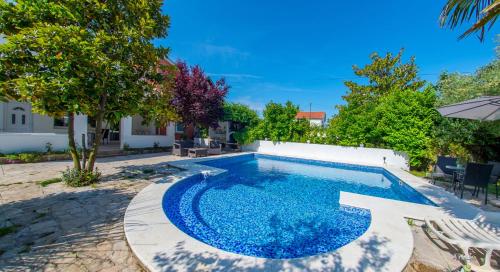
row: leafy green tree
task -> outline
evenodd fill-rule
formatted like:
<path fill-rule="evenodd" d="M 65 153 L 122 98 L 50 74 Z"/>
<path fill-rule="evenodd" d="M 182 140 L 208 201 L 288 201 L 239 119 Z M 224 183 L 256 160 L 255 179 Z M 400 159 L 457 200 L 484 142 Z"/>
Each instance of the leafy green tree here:
<path fill-rule="evenodd" d="M 68 129 L 69 144 L 75 169 L 92 173 L 101 138 L 101 124 L 104 119 L 115 122 L 122 117 L 137 113 L 146 93 L 152 90 L 151 75 L 156 73 L 155 68 L 158 61 L 166 56 L 167 49 L 155 47 L 152 43 L 153 39 L 166 36 L 169 18 L 161 13 L 162 0 L 140 1 L 118 0 L 107 1 L 89 0 L 63 0 L 59 1 L 29 0 L 8 1 L 2 0 L 0 4 L 0 32 L 4 34 L 6 42 L 0 46 L 0 81 L 2 94 L 15 99 L 32 103 L 34 111 L 52 116 L 68 115 L 70 122 Z M 73 120 L 76 114 L 85 114 L 96 120 L 96 139 L 89 155 L 88 162 L 81 164 L 74 138 Z"/>
<path fill-rule="evenodd" d="M 500 145 L 500 121 L 486 122 L 440 117 L 437 122 L 435 129 L 435 139 L 434 144 L 435 152 L 439 154 L 447 154 L 459 157 L 464 161 L 475 160 L 484 161 L 497 159 L 499 155 Z M 455 103 L 485 95 L 495 96 L 500 94 L 500 60 L 498 59 L 485 66 L 480 68 L 477 72 L 471 75 L 467 75 L 456 73 L 443 73 L 436 85 L 438 97 L 436 104 L 437 107 Z"/>
<path fill-rule="evenodd" d="M 253 127 L 259 122 L 259 118 L 255 110 L 253 110 L 249 107 L 243 104 L 239 103 L 226 102 L 224 105 L 224 116 L 223 121 L 230 121 L 235 122 L 243 126 L 249 126 Z"/>
<path fill-rule="evenodd" d="M 457 73 L 442 73 L 436 85 L 439 99 L 437 102 L 439 106 L 455 103 L 482 96 L 491 96 L 500 95 L 500 60 L 494 60 L 494 61 L 477 70 L 473 75 L 469 75 Z"/>
<path fill-rule="evenodd" d="M 139 106 L 141 116 L 143 116 L 144 122 L 146 125 L 154 121 L 158 127 L 166 127 L 170 121 L 180 121 L 181 119 L 172 104 L 172 101 L 174 97 L 175 77 L 176 73 L 176 66 L 164 60 L 160 60 L 160 64 L 157 68 L 158 73 L 150 80 L 152 87 L 151 91 L 146 92 L 142 102 Z"/>
<path fill-rule="evenodd" d="M 459 40 L 473 33 L 478 33 L 479 40 L 484 41 L 485 31 L 491 29 L 500 14 L 500 1 L 496 0 L 448 0 L 448 1 L 443 8 L 440 17 L 440 25 L 443 26 L 447 25 L 451 30 L 458 26 L 473 19 L 475 20 L 472 26 L 459 37 Z"/>
<path fill-rule="evenodd" d="M 431 161 L 433 156 L 432 151 L 432 134 L 434 127 L 434 123 L 438 115 L 434 108 L 436 98 L 434 88 L 428 87 L 422 91 L 394 90 L 380 99 L 372 114 L 377 121 L 377 123 L 373 130 L 372 134 L 381 139 L 379 145 L 383 147 L 388 147 L 398 151 L 405 151 L 409 156 L 409 163 L 411 168 L 425 168 Z"/>
<path fill-rule="evenodd" d="M 257 126 L 259 122 L 259 118 L 256 112 L 247 106 L 240 103 L 236 103 L 226 102 L 224 105 L 224 116 L 223 120 L 232 122 L 232 127 L 237 129 L 236 130 L 233 135 L 236 141 L 240 144 L 249 144 L 255 140 L 249 132 Z"/>
<path fill-rule="evenodd" d="M 284 105 L 277 103 L 269 102 L 266 106 L 263 112 L 263 120 L 255 127 L 251 133 L 255 139 L 268 139 L 274 141 L 294 141 L 299 142 L 303 141 L 303 138 L 307 131 L 308 123 L 306 120 L 295 120 L 296 115 L 300 108 L 289 101 Z"/>
<path fill-rule="evenodd" d="M 370 56 L 371 62 L 363 67 L 353 66 L 354 73 L 358 76 L 364 78 L 363 81 L 368 83 L 358 83 L 350 80 L 344 83 L 349 89 L 348 93 L 343 97 L 347 104 L 338 106 L 339 113 L 336 117 L 331 119 L 328 131 L 330 143 L 337 143 L 343 145 L 352 145 L 356 146 L 362 144 L 369 146 L 378 146 L 382 144 L 382 139 L 377 135 L 373 133 L 374 129 L 377 125 L 377 119 L 372 116 L 380 98 L 394 90 L 416 91 L 420 89 L 424 86 L 425 82 L 419 79 L 417 75 L 418 69 L 414 62 L 413 56 L 406 64 L 402 62 L 403 49 L 398 54 L 394 56 L 388 52 L 383 58 L 376 53 Z"/>
<path fill-rule="evenodd" d="M 396 55 L 386 54 L 383 58 L 376 54 L 371 55 L 372 62 L 361 68 L 354 65 L 353 69 L 356 75 L 364 78 L 362 83 L 350 81 L 345 83 L 350 90 L 344 98 L 348 104 L 339 106 L 339 113 L 331 119 L 327 131 L 327 143 L 357 146 L 362 144 L 367 147 L 376 147 L 389 148 L 408 153 L 410 157 L 410 167 L 415 168 L 425 168 L 430 159 L 430 154 L 432 139 L 432 130 L 436 116 L 436 112 L 433 108 L 435 99 L 435 92 L 429 87 L 423 89 L 425 82 L 419 79 L 417 74 L 418 69 L 414 62 L 414 57 L 404 64 L 402 60 L 403 50 Z"/>

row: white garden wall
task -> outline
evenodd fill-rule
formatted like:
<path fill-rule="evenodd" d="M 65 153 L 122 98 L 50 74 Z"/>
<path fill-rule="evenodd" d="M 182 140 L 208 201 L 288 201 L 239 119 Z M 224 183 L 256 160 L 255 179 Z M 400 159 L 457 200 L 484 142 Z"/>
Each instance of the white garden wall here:
<path fill-rule="evenodd" d="M 302 158 L 329 161 L 380 166 L 384 166 L 384 156 L 386 165 L 389 165 L 408 170 L 408 157 L 405 153 L 387 149 L 340 146 L 300 143 L 263 141 L 257 141 L 252 144 L 244 146 L 242 150 L 246 151 L 257 152 L 267 154 Z"/>
<path fill-rule="evenodd" d="M 120 143 L 122 149 L 126 145 L 131 148 L 145 148 L 154 146 L 155 142 L 159 144 L 159 146 L 164 147 L 169 146 L 173 146 L 174 141 L 175 137 L 175 128 L 174 123 L 169 123 L 167 128 L 166 135 L 132 135 L 132 117 L 125 117 L 127 118 L 122 118 L 120 126 L 121 139 Z"/>
<path fill-rule="evenodd" d="M 59 151 L 64 150 L 68 148 L 68 138 L 67 134 L 45 133 L 0 133 L 0 153 L 8 154 L 8 153 L 31 152 L 46 152 L 46 143 L 52 143 L 52 150 Z"/>

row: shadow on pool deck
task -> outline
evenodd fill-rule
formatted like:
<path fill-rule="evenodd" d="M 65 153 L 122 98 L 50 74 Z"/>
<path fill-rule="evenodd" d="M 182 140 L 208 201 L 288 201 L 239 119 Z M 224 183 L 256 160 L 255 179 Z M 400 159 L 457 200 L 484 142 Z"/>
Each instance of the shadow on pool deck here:
<path fill-rule="evenodd" d="M 213 271 L 237 271 L 241 272 L 264 271 L 337 271 L 341 272 L 368 271 L 366 270 L 380 271 L 390 260 L 390 256 L 384 253 L 386 241 L 377 236 L 373 236 L 367 241 L 359 243 L 362 249 L 361 258 L 355 267 L 346 266 L 340 254 L 335 253 L 326 255 L 319 255 L 320 265 L 318 268 L 318 262 L 312 267 L 307 259 L 301 258 L 281 260 L 277 259 L 262 259 L 258 264 L 250 264 L 246 262 L 241 258 L 226 258 L 222 257 L 217 254 L 208 252 L 196 254 L 184 248 L 184 242 L 177 243 L 175 253 L 168 255 L 162 253 L 155 256 L 154 261 L 157 266 L 162 267 L 162 271 L 204 271 L 208 270 Z"/>

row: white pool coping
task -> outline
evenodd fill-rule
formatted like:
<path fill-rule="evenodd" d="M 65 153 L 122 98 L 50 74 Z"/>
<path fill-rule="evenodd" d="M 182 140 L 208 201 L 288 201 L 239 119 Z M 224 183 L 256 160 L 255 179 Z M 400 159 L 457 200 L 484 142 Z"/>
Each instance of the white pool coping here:
<path fill-rule="evenodd" d="M 166 179 L 148 186 L 141 191 L 133 198 L 126 211 L 124 219 L 125 234 L 130 247 L 136 256 L 149 271 L 208 271 L 233 270 L 256 271 L 352 271 L 402 271 L 410 259 L 413 249 L 413 237 L 405 217 L 420 219 L 438 216 L 452 216 L 471 219 L 479 213 L 479 209 L 462 201 L 452 194 L 402 170 L 388 166 L 381 166 L 408 184 L 440 207 L 410 203 L 344 192 L 340 192 L 340 204 L 369 209 L 371 213 L 372 221 L 367 231 L 356 240 L 332 252 L 308 257 L 289 259 L 270 259 L 246 256 L 232 253 L 221 250 L 194 239 L 177 228 L 165 215 L 162 205 L 162 198 L 167 189 L 175 183 L 190 176 L 204 172 L 214 175 L 224 172 L 224 170 L 195 163 L 196 162 L 234 156 L 238 156 L 250 153 L 239 153 L 206 158 L 177 161 L 168 164 L 187 170 L 178 173 L 175 177 Z"/>

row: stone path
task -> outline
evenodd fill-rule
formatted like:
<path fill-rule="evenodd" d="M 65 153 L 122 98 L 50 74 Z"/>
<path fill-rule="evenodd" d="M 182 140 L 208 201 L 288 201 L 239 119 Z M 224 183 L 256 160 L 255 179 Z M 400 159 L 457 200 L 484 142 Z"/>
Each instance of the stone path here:
<path fill-rule="evenodd" d="M 138 271 L 142 270 L 126 243 L 123 231 L 123 216 L 128 204 L 138 191 L 155 181 L 178 171 L 177 169 L 165 167 L 165 163 L 179 158 L 164 154 L 137 155 L 124 157 L 106 158 L 98 160 L 97 166 L 103 174 L 104 180 L 95 186 L 79 188 L 70 188 L 61 183 L 57 183 L 42 187 L 35 182 L 59 176 L 59 173 L 72 163 L 68 162 L 49 162 L 33 164 L 11 165 L 3 165 L 4 174 L 0 168 L 0 227 L 4 233 L 0 233 L 0 271 Z"/>

